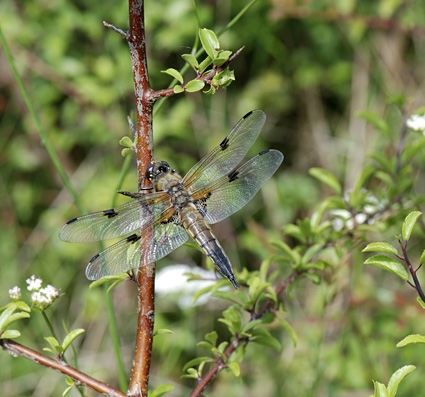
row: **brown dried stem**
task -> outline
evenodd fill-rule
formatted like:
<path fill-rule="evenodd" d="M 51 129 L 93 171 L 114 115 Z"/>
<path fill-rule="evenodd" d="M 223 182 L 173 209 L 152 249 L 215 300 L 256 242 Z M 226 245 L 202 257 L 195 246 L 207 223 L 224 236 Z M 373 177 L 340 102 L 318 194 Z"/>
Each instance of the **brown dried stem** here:
<path fill-rule="evenodd" d="M 126 395 L 120 391 L 113 388 L 108 385 L 93 378 L 83 373 L 63 362 L 57 361 L 35 351 L 9 339 L 1 339 L 0 344 L 4 350 L 8 351 L 12 355 L 18 355 L 26 358 L 36 363 L 57 371 L 74 379 L 77 383 L 77 385 L 83 385 L 105 395 L 113 397 L 125 397 Z"/>

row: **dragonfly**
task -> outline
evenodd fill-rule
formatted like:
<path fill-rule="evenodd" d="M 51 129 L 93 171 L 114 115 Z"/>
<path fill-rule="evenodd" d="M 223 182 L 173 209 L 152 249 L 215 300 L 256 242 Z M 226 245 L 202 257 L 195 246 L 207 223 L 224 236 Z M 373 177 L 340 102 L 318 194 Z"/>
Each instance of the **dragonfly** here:
<path fill-rule="evenodd" d="M 118 192 L 133 199 L 128 202 L 115 208 L 89 214 L 72 219 L 65 224 L 60 231 L 61 240 L 75 243 L 108 240 L 128 236 L 97 254 L 90 260 L 86 268 L 86 276 L 90 281 L 130 271 L 157 261 L 186 242 L 190 236 L 211 260 L 217 270 L 231 282 L 235 288 L 239 288 L 230 261 L 209 225 L 217 223 L 233 214 L 249 202 L 264 184 L 275 172 L 283 161 L 283 153 L 273 149 L 266 149 L 240 165 L 249 150 L 256 140 L 265 122 L 265 113 L 258 109 L 246 114 L 234 127 L 219 145 L 192 167 L 183 178 L 164 161 L 153 161 L 148 165 L 144 177 L 150 182 L 152 187 L 145 188 L 153 191 L 135 193 L 123 191 Z"/>

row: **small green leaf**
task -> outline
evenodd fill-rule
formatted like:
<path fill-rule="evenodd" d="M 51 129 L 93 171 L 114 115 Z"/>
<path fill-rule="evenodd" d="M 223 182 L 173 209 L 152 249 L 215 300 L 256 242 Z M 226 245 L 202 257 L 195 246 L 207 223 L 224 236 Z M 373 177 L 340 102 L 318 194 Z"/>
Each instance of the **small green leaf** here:
<path fill-rule="evenodd" d="M 375 242 L 377 243 L 372 243 L 367 245 L 362 251 L 363 252 L 380 252 L 389 254 L 398 255 L 397 249 L 392 245 L 387 243 L 381 242 Z"/>
<path fill-rule="evenodd" d="M 389 397 L 389 395 L 385 386 L 385 385 L 379 382 L 373 381 L 374 385 L 374 391 L 375 389 L 374 396 L 375 397 Z"/>
<path fill-rule="evenodd" d="M 170 384 L 164 384 L 157 387 L 153 390 L 148 393 L 148 396 L 151 397 L 160 397 L 169 392 L 175 389 L 175 386 L 174 386 Z"/>
<path fill-rule="evenodd" d="M 240 301 L 237 299 L 236 298 L 233 291 L 225 291 L 219 290 L 221 291 L 216 291 L 211 295 L 218 298 L 225 299 L 237 304 L 240 304 Z"/>
<path fill-rule="evenodd" d="M 183 370 L 184 371 L 185 371 L 192 367 L 196 366 L 201 363 L 204 362 L 211 362 L 213 361 L 211 357 L 203 356 L 205 357 L 198 357 L 196 358 L 191 360 L 184 365 Z"/>
<path fill-rule="evenodd" d="M 17 330 L 6 330 L 0 335 L 0 339 L 5 338 L 11 339 L 19 337 L 22 334 Z"/>
<path fill-rule="evenodd" d="M 75 386 L 68 386 L 64 391 L 62 394 L 63 397 L 67 395 L 74 387 Z"/>
<path fill-rule="evenodd" d="M 422 214 L 422 212 L 418 211 L 414 211 L 410 213 L 409 213 L 405 219 L 405 220 L 402 227 L 402 236 L 404 241 L 406 242 L 409 240 L 412 230 L 418 219 Z"/>
<path fill-rule="evenodd" d="M 185 62 L 191 66 L 196 72 L 199 68 L 199 64 L 197 60 L 193 55 L 189 54 L 185 54 L 181 55 Z"/>
<path fill-rule="evenodd" d="M 424 336 L 417 334 L 412 334 L 414 335 L 409 335 L 399 342 L 398 342 L 396 346 L 399 347 L 403 347 L 409 344 L 416 343 L 425 343 L 425 336 Z"/>
<path fill-rule="evenodd" d="M 214 32 L 208 29 L 204 28 L 199 30 L 199 35 L 201 42 L 202 46 L 209 57 L 212 59 L 216 58 L 217 54 L 217 51 L 220 47 L 218 39 Z"/>
<path fill-rule="evenodd" d="M 182 86 L 178 85 L 174 86 L 174 93 L 179 94 L 179 93 L 183 93 L 184 92 L 184 88 Z"/>
<path fill-rule="evenodd" d="M 407 271 L 403 265 L 397 260 L 392 258 L 385 255 L 376 255 L 367 259 L 364 264 L 375 266 L 383 269 L 393 273 L 401 278 L 406 281 L 408 280 L 409 276 Z"/>
<path fill-rule="evenodd" d="M 0 330 L 2 330 L 6 327 L 8 319 L 16 309 L 17 308 L 16 305 L 12 305 L 8 307 L 7 307 L 0 316 Z"/>
<path fill-rule="evenodd" d="M 202 90 L 202 89 L 205 85 L 205 83 L 203 81 L 199 80 L 190 80 L 186 85 L 185 90 L 188 92 L 196 92 Z"/>
<path fill-rule="evenodd" d="M 205 339 L 211 343 L 211 344 L 215 346 L 216 344 L 217 338 L 218 340 L 218 335 L 216 331 L 211 331 L 213 332 L 208 333 L 205 335 Z"/>
<path fill-rule="evenodd" d="M 231 51 L 219 51 L 216 57 L 216 58 L 213 59 L 213 63 L 217 66 L 221 66 L 222 65 L 229 60 L 229 58 L 232 53 Z"/>
<path fill-rule="evenodd" d="M 125 280 L 128 278 L 128 274 L 126 273 L 121 273 L 121 274 L 110 276 L 103 277 L 95 281 L 90 284 L 89 289 L 92 289 L 100 286 L 101 285 L 108 283 L 111 283 L 120 280 Z"/>
<path fill-rule="evenodd" d="M 387 135 L 389 135 L 390 130 L 389 127 L 388 123 L 382 118 L 375 113 L 374 112 L 365 110 L 366 111 L 361 111 L 357 112 L 357 116 L 362 118 L 364 119 L 374 126 L 379 130 Z"/>
<path fill-rule="evenodd" d="M 229 86 L 233 80 L 235 82 L 235 78 L 234 71 L 230 71 L 228 68 L 216 74 L 212 79 L 212 84 L 215 86 Z"/>
<path fill-rule="evenodd" d="M 182 76 L 179 71 L 173 68 L 169 68 L 169 69 L 161 71 L 161 73 L 167 74 L 171 76 L 182 84 L 184 83 L 183 77 Z"/>
<path fill-rule="evenodd" d="M 324 243 L 317 243 L 308 248 L 302 257 L 301 262 L 303 265 L 307 265 L 323 248 Z"/>
<path fill-rule="evenodd" d="M 216 91 L 216 89 L 213 85 L 209 85 L 209 89 L 202 92 L 208 95 L 214 95 Z"/>
<path fill-rule="evenodd" d="M 417 300 L 419 304 L 420 304 L 423 309 L 425 309 L 425 301 L 424 303 L 420 297 L 417 297 Z"/>
<path fill-rule="evenodd" d="M 342 189 L 340 184 L 334 175 L 333 175 L 329 172 L 321 168 L 316 167 L 309 170 L 309 174 L 317 179 L 326 185 L 339 195 L 342 193 Z"/>
<path fill-rule="evenodd" d="M 68 333 L 65 337 L 62 345 L 65 352 L 66 350 L 69 346 L 77 337 L 85 332 L 85 330 L 83 329 L 75 329 Z"/>
<path fill-rule="evenodd" d="M 171 330 L 162 328 L 163 329 L 158 329 L 155 333 L 156 335 L 165 334 L 173 334 L 175 333 Z"/>
<path fill-rule="evenodd" d="M 199 68 L 199 72 L 202 73 L 212 64 L 212 59 L 208 57 L 207 57 L 200 63 Z"/>
<path fill-rule="evenodd" d="M 301 261 L 301 257 L 299 253 L 295 250 L 289 247 L 285 242 L 281 241 L 270 241 L 271 245 L 275 247 L 292 259 L 295 264 L 297 264 Z"/>
<path fill-rule="evenodd" d="M 232 373 L 235 377 L 239 377 L 240 375 L 240 368 L 238 363 L 236 362 L 231 362 L 233 363 L 228 363 L 227 366 L 231 371 Z"/>
<path fill-rule="evenodd" d="M 125 147 L 130 148 L 133 146 L 133 142 L 128 136 L 124 136 L 119 142 L 120 145 Z"/>
<path fill-rule="evenodd" d="M 398 387 L 402 380 L 410 373 L 414 370 L 416 369 L 416 367 L 412 365 L 406 365 L 397 370 L 391 377 L 388 384 L 388 388 L 389 396 L 391 397 L 395 397 L 397 392 Z"/>
<path fill-rule="evenodd" d="M 124 148 L 123 150 L 122 148 L 121 155 L 124 157 L 128 156 L 126 155 L 131 155 L 135 152 L 131 149 L 133 148 Z"/>
<path fill-rule="evenodd" d="M 288 334 L 290 337 L 293 343 L 294 347 L 296 347 L 297 343 L 297 336 L 295 331 L 289 323 L 283 318 L 279 316 L 278 317 L 278 318 L 282 326 Z"/>
<path fill-rule="evenodd" d="M 187 375 L 183 375 L 182 378 L 189 378 L 198 379 L 198 373 L 195 368 L 190 368 L 187 370 L 188 374 Z"/>
<path fill-rule="evenodd" d="M 424 250 L 421 255 L 419 263 L 422 264 L 425 262 L 425 250 Z"/>
<path fill-rule="evenodd" d="M 252 335 L 251 340 L 255 343 L 266 346 L 278 351 L 281 350 L 281 345 L 277 339 L 272 336 L 269 332 L 263 328 L 257 328 L 253 331 Z"/>

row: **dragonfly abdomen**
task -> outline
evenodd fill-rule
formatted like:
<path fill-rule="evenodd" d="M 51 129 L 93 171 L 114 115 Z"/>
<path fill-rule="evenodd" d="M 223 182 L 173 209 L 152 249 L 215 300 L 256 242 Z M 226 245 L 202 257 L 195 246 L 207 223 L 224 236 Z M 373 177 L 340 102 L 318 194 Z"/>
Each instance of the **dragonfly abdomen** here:
<path fill-rule="evenodd" d="M 230 261 L 224 251 L 220 244 L 202 217 L 197 210 L 192 208 L 190 211 L 183 211 L 182 216 L 182 224 L 204 252 L 211 260 L 219 272 L 231 281 L 235 288 L 239 288 L 239 285 L 235 279 Z"/>

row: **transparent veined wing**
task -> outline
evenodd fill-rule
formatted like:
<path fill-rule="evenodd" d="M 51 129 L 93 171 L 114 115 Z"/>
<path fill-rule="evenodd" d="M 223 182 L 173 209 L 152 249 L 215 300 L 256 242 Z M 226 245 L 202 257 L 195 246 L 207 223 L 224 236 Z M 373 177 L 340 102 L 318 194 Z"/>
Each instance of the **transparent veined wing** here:
<path fill-rule="evenodd" d="M 156 261 L 165 256 L 187 241 L 189 235 L 178 220 L 173 219 L 174 209 L 170 208 L 157 216 L 145 227 L 145 233 L 133 234 L 102 251 L 91 259 L 86 269 L 86 277 L 90 280 L 96 280 L 100 278 L 125 272 Z"/>
<path fill-rule="evenodd" d="M 258 154 L 228 174 L 196 191 L 193 195 L 196 206 L 203 216 L 207 223 L 213 224 L 226 218 L 242 208 L 258 191 L 264 184 L 274 173 L 283 161 L 283 154 L 277 150 L 269 149 Z"/>
<path fill-rule="evenodd" d="M 245 115 L 234 127 L 224 140 L 206 156 L 192 167 L 183 179 L 184 185 L 192 192 L 196 191 L 204 186 L 208 183 L 219 178 L 229 172 L 240 163 L 256 140 L 265 122 L 265 113 L 260 110 L 254 110 Z"/>
<path fill-rule="evenodd" d="M 59 236 L 63 241 L 74 242 L 90 242 L 113 239 L 123 236 L 143 227 L 154 216 L 161 213 L 170 205 L 167 194 L 163 192 L 146 194 L 146 196 L 139 199 L 135 199 L 113 209 L 93 213 L 75 218 L 67 222 L 60 231 Z"/>

